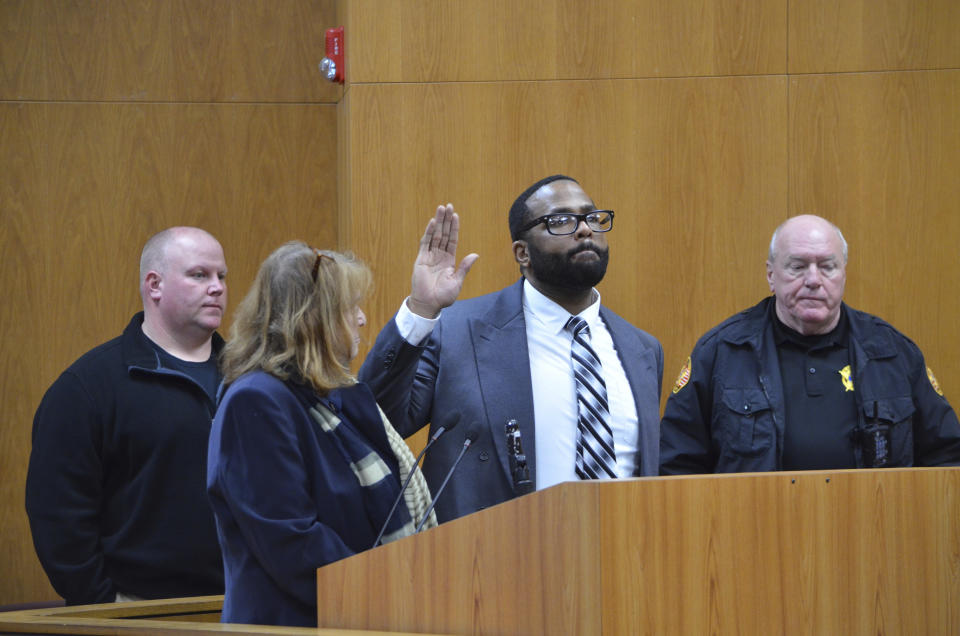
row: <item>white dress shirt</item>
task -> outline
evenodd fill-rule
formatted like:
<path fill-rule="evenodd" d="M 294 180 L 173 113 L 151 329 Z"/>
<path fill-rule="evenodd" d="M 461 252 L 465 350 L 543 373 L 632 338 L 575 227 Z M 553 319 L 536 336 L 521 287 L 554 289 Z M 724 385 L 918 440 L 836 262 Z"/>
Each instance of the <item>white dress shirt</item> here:
<path fill-rule="evenodd" d="M 578 405 L 571 356 L 572 335 L 563 328 L 571 316 L 565 309 L 539 292 L 525 279 L 523 302 L 534 402 L 537 489 L 542 489 L 561 482 L 578 480 L 575 469 Z M 632 391 L 608 330 L 599 314 L 600 296 L 597 291 L 595 302 L 578 314 L 589 325 L 591 346 L 600 358 L 606 387 L 619 477 L 632 477 L 637 466 L 639 432 L 638 419 Z"/>
<path fill-rule="evenodd" d="M 565 309 L 539 292 L 525 279 L 523 287 L 523 304 L 534 404 L 537 489 L 541 489 L 566 481 L 576 481 L 575 462 L 578 409 L 575 382 L 570 354 L 572 335 L 563 328 L 570 316 Z M 639 433 L 638 417 L 632 391 L 608 330 L 599 314 L 600 296 L 596 291 L 596 301 L 578 315 L 586 321 L 590 329 L 590 342 L 601 361 L 607 393 L 619 477 L 632 477 L 637 465 Z M 399 333 L 410 344 L 417 345 L 430 334 L 439 318 L 427 319 L 410 311 L 405 300 L 395 318 Z"/>

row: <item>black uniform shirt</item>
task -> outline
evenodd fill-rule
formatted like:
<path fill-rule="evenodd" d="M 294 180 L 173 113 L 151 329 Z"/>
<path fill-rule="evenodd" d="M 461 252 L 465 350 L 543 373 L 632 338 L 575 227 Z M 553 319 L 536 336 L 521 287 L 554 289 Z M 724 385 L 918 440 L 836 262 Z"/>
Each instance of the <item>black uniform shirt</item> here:
<path fill-rule="evenodd" d="M 838 325 L 828 334 L 805 336 L 783 324 L 775 314 L 775 303 L 771 303 L 772 321 L 785 399 L 785 432 L 783 444 L 782 470 L 844 469 L 856 467 L 853 443 L 853 432 L 857 424 L 857 416 L 851 356 L 849 350 L 849 327 L 845 311 L 841 310 Z"/>

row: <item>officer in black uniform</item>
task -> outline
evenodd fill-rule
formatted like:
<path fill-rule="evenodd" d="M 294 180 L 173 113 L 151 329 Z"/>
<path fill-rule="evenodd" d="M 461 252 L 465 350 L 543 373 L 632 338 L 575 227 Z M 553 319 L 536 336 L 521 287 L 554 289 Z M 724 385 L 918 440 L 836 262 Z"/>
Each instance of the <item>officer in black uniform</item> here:
<path fill-rule="evenodd" d="M 703 336 L 684 365 L 667 402 L 661 425 L 661 474 L 949 465 L 960 465 L 960 423 L 915 344 L 885 321 L 843 304 L 848 247 L 839 229 L 821 217 L 806 215 L 790 218 L 773 233 L 766 268 L 772 296 L 721 323 Z"/>

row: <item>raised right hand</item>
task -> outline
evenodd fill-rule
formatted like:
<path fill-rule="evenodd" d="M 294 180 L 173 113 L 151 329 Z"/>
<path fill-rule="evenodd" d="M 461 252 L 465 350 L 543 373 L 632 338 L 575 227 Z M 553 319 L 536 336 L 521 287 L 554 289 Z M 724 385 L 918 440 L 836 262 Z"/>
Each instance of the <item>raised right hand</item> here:
<path fill-rule="evenodd" d="M 456 251 L 459 229 L 459 219 L 452 204 L 438 206 L 435 216 L 430 220 L 420 241 L 418 253 L 413 270 L 410 296 L 407 302 L 410 310 L 418 315 L 429 318 L 435 318 L 442 309 L 452 304 L 459 295 L 466 275 L 479 256 L 474 253 L 466 255 L 457 267 L 456 262 Z"/>

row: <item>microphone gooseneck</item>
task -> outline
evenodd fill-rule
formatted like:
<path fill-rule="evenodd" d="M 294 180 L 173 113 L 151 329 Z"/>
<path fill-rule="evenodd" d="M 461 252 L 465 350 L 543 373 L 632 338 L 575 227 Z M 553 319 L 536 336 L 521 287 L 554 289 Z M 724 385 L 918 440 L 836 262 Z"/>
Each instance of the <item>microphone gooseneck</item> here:
<path fill-rule="evenodd" d="M 456 468 L 466 452 L 479 435 L 474 425 L 464 441 L 461 450 L 453 464 L 447 473 L 444 479 L 433 498 L 426 512 L 416 528 L 415 533 L 419 533 L 425 523 Z"/>
<path fill-rule="evenodd" d="M 440 436 L 456 427 L 460 417 L 459 411 L 454 413 L 449 424 L 439 426 L 418 455 L 401 488 L 391 507 L 389 512 L 371 548 L 371 549 L 378 546 L 392 518 L 397 507 L 412 479 L 415 471 L 419 469 L 419 464 L 421 459 L 427 450 Z M 416 531 L 419 532 L 419 526 Z M 429 516 L 429 509 L 427 513 Z"/>

